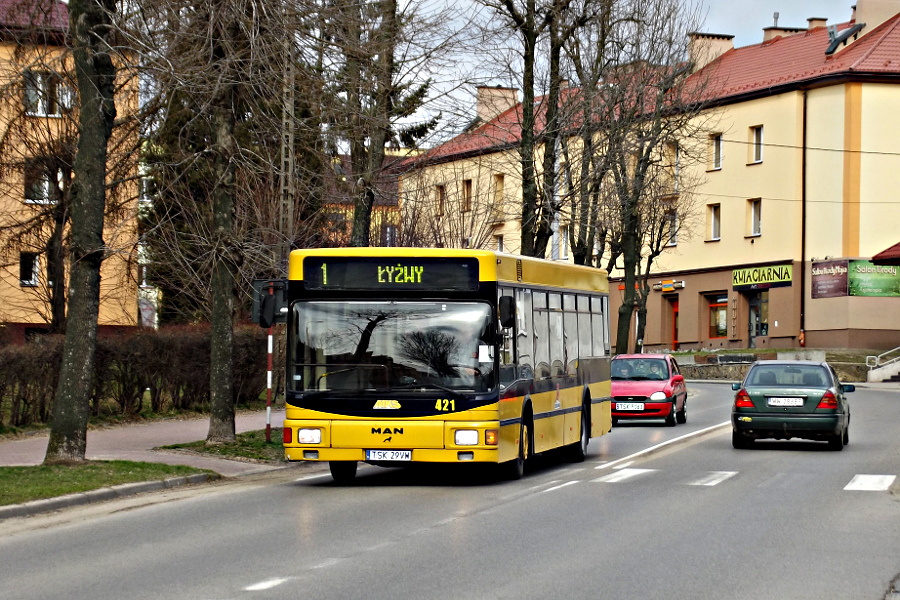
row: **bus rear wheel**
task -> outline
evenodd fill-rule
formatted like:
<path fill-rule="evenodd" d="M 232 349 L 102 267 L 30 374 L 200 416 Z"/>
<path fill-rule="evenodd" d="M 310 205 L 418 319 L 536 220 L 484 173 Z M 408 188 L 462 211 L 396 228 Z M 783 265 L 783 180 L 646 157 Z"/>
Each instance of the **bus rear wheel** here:
<path fill-rule="evenodd" d="M 590 403 L 587 402 L 583 405 L 581 413 L 580 436 L 578 441 L 570 445 L 567 449 L 567 457 L 569 461 L 575 463 L 584 461 L 586 457 L 590 438 L 590 423 L 589 419 Z"/>
<path fill-rule="evenodd" d="M 358 465 L 356 461 L 331 461 L 329 464 L 331 474 L 335 482 L 339 484 L 346 484 L 352 482 L 355 478 Z"/>

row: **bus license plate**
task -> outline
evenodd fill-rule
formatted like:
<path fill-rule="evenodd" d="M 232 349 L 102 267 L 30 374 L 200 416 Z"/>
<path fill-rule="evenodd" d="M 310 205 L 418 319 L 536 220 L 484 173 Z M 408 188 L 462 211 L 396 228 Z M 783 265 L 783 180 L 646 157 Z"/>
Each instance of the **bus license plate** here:
<path fill-rule="evenodd" d="M 616 406 L 616 410 L 638 410 L 640 411 L 644 410 L 644 403 L 622 402 L 618 402 Z"/>
<path fill-rule="evenodd" d="M 366 461 L 411 461 L 411 450 L 366 450 Z"/>

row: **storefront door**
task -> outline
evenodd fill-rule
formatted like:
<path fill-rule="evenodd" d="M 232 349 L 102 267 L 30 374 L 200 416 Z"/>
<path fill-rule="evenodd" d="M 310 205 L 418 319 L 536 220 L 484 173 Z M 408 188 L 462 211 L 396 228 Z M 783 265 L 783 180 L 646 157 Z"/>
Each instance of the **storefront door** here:
<path fill-rule="evenodd" d="M 749 306 L 749 348 L 756 348 L 756 337 L 768 336 L 768 290 L 751 293 L 747 295 Z"/>

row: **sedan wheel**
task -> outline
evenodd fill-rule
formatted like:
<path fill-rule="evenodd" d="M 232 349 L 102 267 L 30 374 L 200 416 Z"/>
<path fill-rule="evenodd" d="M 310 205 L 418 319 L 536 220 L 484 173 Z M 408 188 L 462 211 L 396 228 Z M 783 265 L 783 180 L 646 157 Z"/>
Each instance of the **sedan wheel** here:
<path fill-rule="evenodd" d="M 828 443 L 830 449 L 835 451 L 839 451 L 843 450 L 844 444 L 844 440 L 843 433 L 839 433 L 829 438 Z"/>
<path fill-rule="evenodd" d="M 749 448 L 751 444 L 751 439 L 735 431 L 732 431 L 732 444 L 733 448 L 738 449 L 745 449 Z"/>
<path fill-rule="evenodd" d="M 687 403 L 685 398 L 682 406 L 682 410 L 677 412 L 676 417 L 677 423 L 682 424 L 686 423 L 687 419 L 686 411 L 687 409 Z"/>
<path fill-rule="evenodd" d="M 672 405 L 671 410 L 669 414 L 666 418 L 665 423 L 667 426 L 674 427 L 678 421 L 676 414 L 676 405 L 673 401 Z"/>

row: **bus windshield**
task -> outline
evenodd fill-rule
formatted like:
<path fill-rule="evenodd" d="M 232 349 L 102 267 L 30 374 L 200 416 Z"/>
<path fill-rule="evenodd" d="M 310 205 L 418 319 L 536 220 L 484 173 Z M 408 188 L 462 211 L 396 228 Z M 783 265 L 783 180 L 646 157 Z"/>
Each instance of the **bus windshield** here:
<path fill-rule="evenodd" d="M 289 389 L 294 392 L 373 390 L 451 390 L 455 392 L 489 392 L 495 387 L 494 364 L 494 321 L 490 305 L 482 302 L 417 301 L 298 301 L 293 306 L 293 325 L 291 333 Z"/>

